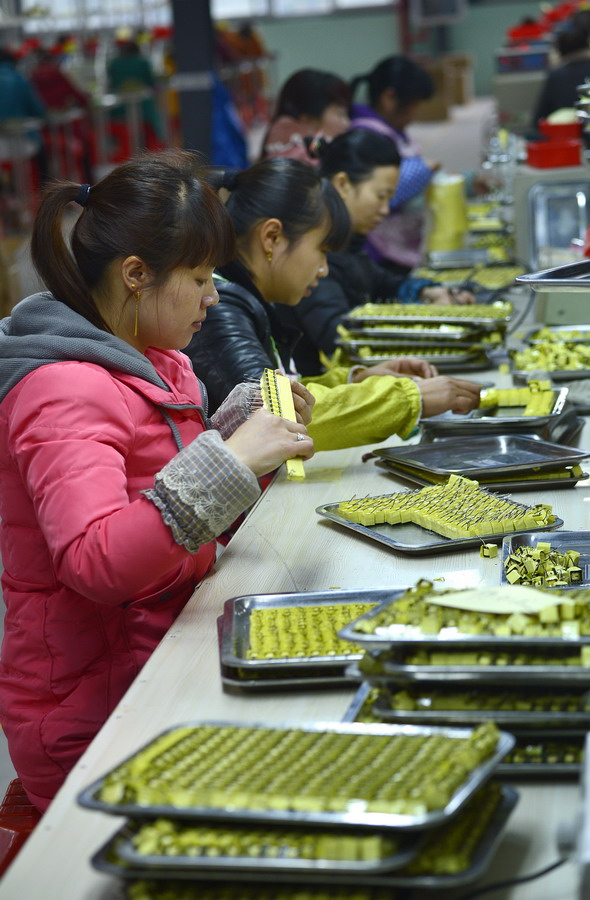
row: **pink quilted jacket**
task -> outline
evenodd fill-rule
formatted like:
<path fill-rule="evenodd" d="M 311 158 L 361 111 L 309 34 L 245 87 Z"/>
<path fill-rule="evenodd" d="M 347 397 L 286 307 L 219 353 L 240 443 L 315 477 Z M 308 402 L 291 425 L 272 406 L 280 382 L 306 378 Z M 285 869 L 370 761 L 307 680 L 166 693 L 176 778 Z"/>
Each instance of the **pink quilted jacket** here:
<path fill-rule="evenodd" d="M 149 351 L 148 358 L 171 392 L 138 377 L 87 362 L 59 361 L 34 369 L 8 391 L 0 406 L 0 540 L 4 569 L 2 583 L 7 610 L 0 673 L 0 717 L 8 739 L 11 756 L 31 800 L 43 810 L 145 662 L 214 561 L 214 545 L 206 544 L 194 556 L 175 543 L 156 506 L 139 492 L 153 485 L 153 476 L 178 452 L 171 422 L 186 445 L 204 430 L 200 389 L 186 356 L 172 351 Z"/>

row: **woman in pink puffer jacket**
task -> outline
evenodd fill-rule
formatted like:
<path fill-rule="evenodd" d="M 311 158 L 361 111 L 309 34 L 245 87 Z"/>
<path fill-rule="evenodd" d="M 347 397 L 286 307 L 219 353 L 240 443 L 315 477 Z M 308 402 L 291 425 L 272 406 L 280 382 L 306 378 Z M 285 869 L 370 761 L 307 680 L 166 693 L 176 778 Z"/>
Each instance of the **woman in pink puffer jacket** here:
<path fill-rule="evenodd" d="M 213 268 L 233 253 L 233 233 L 226 211 L 196 169 L 193 155 L 182 151 L 169 151 L 124 164 L 93 187 L 64 184 L 52 186 L 39 209 L 32 240 L 33 260 L 49 291 L 25 299 L 0 324 L 0 545 L 4 567 L 5 630 L 0 671 L 0 716 L 13 762 L 31 801 L 43 810 L 214 562 L 216 538 L 259 496 L 258 478 L 295 454 L 308 458 L 314 450 L 303 424 L 287 422 L 261 409 L 251 413 L 257 399 L 253 385 L 239 385 L 209 422 L 204 391 L 180 349 L 186 345 L 218 298 L 211 279 Z M 67 248 L 62 235 L 62 213 L 73 200 L 84 207 Z M 311 402 L 301 386 L 293 387 L 301 422 L 309 421 Z"/>

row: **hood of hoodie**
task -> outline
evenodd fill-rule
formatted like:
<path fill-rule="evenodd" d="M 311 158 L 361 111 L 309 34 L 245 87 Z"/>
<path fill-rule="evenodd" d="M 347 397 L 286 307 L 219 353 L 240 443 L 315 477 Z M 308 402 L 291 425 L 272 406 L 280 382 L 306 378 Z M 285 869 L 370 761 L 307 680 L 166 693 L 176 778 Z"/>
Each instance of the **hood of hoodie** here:
<path fill-rule="evenodd" d="M 97 364 L 107 369 L 137 377 L 168 392 L 170 388 L 163 380 L 147 357 L 119 338 L 93 325 L 48 292 L 39 292 L 16 304 L 9 317 L 0 320 L 0 401 L 4 399 L 8 392 L 26 376 L 37 368 L 51 363 L 73 360 Z"/>

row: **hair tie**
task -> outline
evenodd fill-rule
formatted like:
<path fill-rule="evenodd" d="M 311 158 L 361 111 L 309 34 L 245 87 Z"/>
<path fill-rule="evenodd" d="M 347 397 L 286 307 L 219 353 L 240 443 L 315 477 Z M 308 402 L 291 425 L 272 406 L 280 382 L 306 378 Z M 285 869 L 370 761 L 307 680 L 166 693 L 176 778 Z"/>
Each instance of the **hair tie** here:
<path fill-rule="evenodd" d="M 74 201 L 76 203 L 82 207 L 86 206 L 91 188 L 91 184 L 81 184 L 77 195 Z"/>

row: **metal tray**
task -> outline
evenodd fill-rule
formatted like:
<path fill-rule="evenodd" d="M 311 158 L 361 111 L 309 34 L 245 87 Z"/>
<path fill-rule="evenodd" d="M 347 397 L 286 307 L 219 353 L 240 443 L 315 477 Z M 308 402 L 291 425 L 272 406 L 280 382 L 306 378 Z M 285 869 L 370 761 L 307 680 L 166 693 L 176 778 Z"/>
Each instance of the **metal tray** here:
<path fill-rule="evenodd" d="M 514 737 L 506 732 L 500 732 L 496 750 L 490 757 L 470 772 L 465 782 L 457 789 L 443 809 L 430 811 L 417 815 L 409 815 L 366 812 L 360 803 L 354 803 L 346 812 L 287 810 L 268 810 L 206 806 L 176 806 L 164 803 L 143 806 L 130 800 L 116 805 L 100 800 L 98 794 L 106 778 L 113 770 L 91 784 L 77 796 L 81 806 L 114 815 L 144 818 L 168 817 L 198 821 L 217 822 L 264 823 L 268 825 L 313 826 L 383 830 L 391 828 L 408 830 L 425 829 L 439 825 L 458 812 L 476 790 L 488 780 L 497 765 L 514 746 Z M 392 726 L 378 724 L 320 723 L 292 726 L 272 726 L 255 723 L 246 725 L 223 722 L 183 723 L 177 727 L 217 726 L 249 729 L 258 728 L 263 732 L 286 730 L 311 733 L 329 733 L 394 736 L 401 735 L 429 736 L 437 734 L 454 739 L 465 739 L 472 733 L 472 729 L 422 727 L 418 726 Z M 240 762 L 234 761 L 236 775 L 240 775 Z M 142 752 L 152 745 L 152 740 L 137 752 Z M 137 754 L 133 754 L 123 762 L 129 763 Z M 354 766 L 350 765 L 350 775 L 355 772 Z M 157 737 L 177 729 L 169 729 Z"/>
<path fill-rule="evenodd" d="M 336 343 L 341 346 L 348 346 L 353 349 L 367 344 L 366 337 L 371 336 L 371 343 L 375 345 L 397 343 L 403 340 L 412 345 L 421 344 L 428 341 L 431 346 L 444 346 L 449 345 L 449 350 L 457 345 L 463 349 L 467 349 L 479 341 L 487 333 L 480 328 L 455 325 L 456 331 L 444 331 L 445 323 L 441 323 L 430 328 L 423 326 L 419 329 L 411 328 L 409 323 L 405 326 L 398 324 L 389 324 L 387 328 L 361 327 L 351 326 L 349 330 L 353 338 L 337 338 Z"/>
<path fill-rule="evenodd" d="M 506 777 L 542 779 L 571 778 L 579 778 L 583 769 L 583 762 L 581 758 L 580 761 L 572 763 L 560 762 L 549 762 L 537 763 L 527 762 L 521 763 L 501 762 L 495 771 L 498 776 Z M 587 732 L 586 730 L 561 730 L 557 732 L 550 730 L 539 730 L 523 732 L 514 728 L 513 732 L 516 742 L 515 748 L 524 743 L 542 743 L 546 741 L 555 744 L 579 744 L 580 748 L 584 749 Z"/>
<path fill-rule="evenodd" d="M 530 491 L 534 489 L 549 489 L 575 487 L 578 482 L 587 478 L 589 474 L 583 472 L 579 477 L 559 478 L 537 478 L 533 480 L 520 479 L 501 481 L 489 481 L 482 475 L 478 479 L 482 487 L 486 487 L 487 491 L 498 492 Z M 413 471 L 408 468 L 399 467 L 384 460 L 377 460 L 375 464 L 384 470 L 390 475 L 402 479 L 415 486 L 423 487 L 433 485 L 434 481 L 420 475 L 418 471 Z"/>
<path fill-rule="evenodd" d="M 504 316 L 495 318 L 487 316 L 483 313 L 470 315 L 465 314 L 449 315 L 420 315 L 420 313 L 391 315 L 384 314 L 380 315 L 363 314 L 346 316 L 344 320 L 347 328 L 363 323 L 363 325 L 380 324 L 422 323 L 431 324 L 454 324 L 489 330 L 496 330 L 506 326 L 512 317 L 513 309 Z M 477 305 L 467 308 L 474 311 L 478 309 Z"/>
<path fill-rule="evenodd" d="M 531 379 L 542 377 L 550 378 L 553 382 L 563 382 L 573 380 L 590 379 L 590 370 L 586 369 L 558 370 L 520 370 L 515 368 L 512 359 L 510 362 L 511 374 L 515 383 L 527 383 Z"/>
<path fill-rule="evenodd" d="M 526 431 L 536 429 L 549 424 L 564 412 L 568 391 L 566 387 L 554 390 L 554 404 L 551 412 L 547 414 L 538 416 L 527 416 L 514 414 L 492 415 L 486 414 L 486 409 L 476 409 L 465 415 L 448 412 L 421 421 L 421 426 L 435 429 L 450 436 L 460 433 L 457 428 L 464 430 L 469 428 L 469 433 L 479 432 L 481 434 L 491 433 L 496 434 L 499 428 L 518 429 Z M 514 407 L 516 411 L 523 407 Z"/>
<path fill-rule="evenodd" d="M 388 599 L 381 606 L 370 612 L 363 615 L 340 630 L 339 635 L 346 640 L 353 641 L 367 650 L 376 650 L 380 651 L 418 649 L 425 647 L 441 650 L 445 649 L 454 650 L 461 648 L 470 651 L 479 648 L 491 651 L 512 651 L 527 652 L 531 650 L 564 650 L 590 644 L 590 635 L 574 637 L 550 636 L 545 637 L 520 635 L 500 636 L 488 634 L 466 634 L 455 628 L 449 628 L 435 634 L 426 634 L 419 632 L 381 634 L 360 632 L 355 631 L 354 625 L 359 622 L 370 622 L 385 608 L 393 605 L 403 597 L 403 591 L 391 591 Z M 482 585 L 477 589 L 483 593 L 486 585 Z"/>
<path fill-rule="evenodd" d="M 509 420 L 505 420 L 495 427 L 491 424 L 482 425 L 481 420 L 477 424 L 477 431 L 481 434 L 503 433 L 507 431 L 528 435 L 533 438 L 543 439 L 555 443 L 571 444 L 579 434 L 585 424 L 585 420 L 577 415 L 577 410 L 572 407 L 545 425 L 536 426 L 537 419 L 533 417 L 526 417 L 534 420 L 530 426 L 518 425 L 514 428 L 509 425 Z M 461 435 L 473 435 L 475 431 L 473 422 L 467 422 L 453 421 L 449 419 L 440 421 L 439 416 L 432 419 L 425 419 L 420 422 L 420 444 L 436 442 Z M 462 418 L 455 415 L 455 419 Z"/>
<path fill-rule="evenodd" d="M 440 373 L 449 372 L 474 372 L 483 371 L 497 367 L 491 355 L 484 351 L 477 351 L 476 353 L 464 355 L 465 359 L 436 355 L 431 355 L 414 347 L 415 352 L 423 359 L 436 366 Z M 351 364 L 368 366 L 377 365 L 390 358 L 390 355 L 364 357 L 353 354 L 349 356 Z M 400 347 L 394 355 L 400 355 L 398 350 L 407 349 Z"/>
<path fill-rule="evenodd" d="M 562 688 L 572 686 L 590 686 L 590 667 L 543 665 L 536 666 L 494 665 L 489 666 L 447 665 L 414 665 L 401 663 L 388 663 L 387 670 L 381 673 L 363 673 L 356 664 L 351 664 L 346 671 L 350 680 L 365 681 L 370 685 L 390 687 L 398 687 L 402 685 L 428 682 L 445 684 L 460 683 L 471 686 L 498 685 L 504 686 L 511 685 L 520 687 L 531 686 L 553 686 Z"/>
<path fill-rule="evenodd" d="M 397 462 L 440 475 L 458 474 L 468 478 L 476 478 L 490 474 L 506 474 L 527 472 L 531 470 L 571 465 L 590 457 L 590 450 L 582 450 L 531 438 L 526 435 L 517 433 L 502 435 L 473 435 L 468 439 L 450 438 L 442 444 L 412 445 L 401 447 L 390 447 L 374 450 L 375 455 L 389 462 Z"/>
<path fill-rule="evenodd" d="M 341 671 L 347 663 L 362 656 L 362 650 L 334 656 L 329 655 L 297 657 L 284 657 L 273 659 L 248 659 L 250 623 L 252 612 L 259 609 L 275 609 L 297 607 L 347 606 L 356 603 L 382 603 L 391 596 L 391 589 L 375 590 L 342 590 L 246 595 L 237 597 L 224 602 L 223 635 L 220 660 L 223 666 L 234 669 L 249 670 L 253 676 L 256 671 L 270 673 L 278 668 L 283 674 L 296 676 L 307 670 L 312 674 L 321 669 L 323 675 L 334 669 Z"/>
<path fill-rule="evenodd" d="M 208 857 L 152 855 L 147 856 L 138 854 L 132 839 L 143 822 L 129 822 L 115 837 L 117 844 L 117 854 L 123 862 L 135 867 L 166 869 L 173 878 L 183 874 L 187 877 L 196 874 L 203 876 L 212 871 L 216 871 L 224 877 L 228 877 L 229 871 L 274 874 L 366 875 L 389 872 L 406 866 L 417 854 L 422 836 L 419 832 L 411 832 L 400 839 L 398 851 L 392 855 L 373 860 L 315 859 L 285 857 L 248 857 L 224 856 Z M 339 832 L 338 836 L 347 839 L 348 832 Z M 219 829 L 227 834 L 228 829 Z"/>
<path fill-rule="evenodd" d="M 590 586 L 590 532 L 586 531 L 575 532 L 569 531 L 563 531 L 550 537 L 551 549 L 563 553 L 567 550 L 577 550 L 581 553 L 578 565 L 583 571 L 583 581 L 579 583 L 560 587 L 561 590 L 579 590 Z M 548 535 L 531 533 L 526 535 L 510 535 L 504 538 L 502 546 L 501 584 L 509 584 L 506 578 L 505 565 L 507 558 L 519 546 L 534 548 L 539 540 L 546 541 Z M 555 590 L 555 588 L 545 588 L 549 590 Z"/>
<path fill-rule="evenodd" d="M 199 881 L 201 886 L 207 881 L 217 884 L 254 883 L 279 884 L 283 890 L 286 884 L 307 885 L 311 893 L 314 886 L 323 887 L 322 897 L 326 886 L 350 887 L 352 900 L 372 900 L 371 888 L 414 888 L 451 889 L 466 885 L 482 876 L 489 865 L 504 827 L 519 798 L 518 792 L 506 785 L 502 785 L 500 800 L 487 829 L 475 850 L 470 866 L 462 872 L 451 875 L 431 876 L 410 876 L 394 872 L 390 874 L 363 874 L 357 885 L 355 875 L 346 876 L 321 870 L 310 873 L 298 872 L 231 870 L 220 871 L 191 869 L 185 872 L 180 868 L 173 871 L 168 867 L 134 866 L 119 856 L 119 835 L 126 836 L 125 828 L 107 842 L 90 860 L 94 868 L 109 875 L 127 880 L 147 879 L 152 880 L 169 879 Z"/>
<path fill-rule="evenodd" d="M 369 697 L 371 690 L 371 686 L 366 682 L 362 682 L 355 694 L 350 704 L 346 710 L 342 719 L 345 723 L 349 722 L 353 723 L 357 721 L 357 719 Z"/>
<path fill-rule="evenodd" d="M 590 287 L 590 260 L 586 259 L 580 261 L 542 270 L 532 273 L 524 274 L 515 278 L 516 283 L 529 287 L 538 292 L 556 291 L 565 292 L 582 292 L 587 293 Z"/>
<path fill-rule="evenodd" d="M 379 696 L 373 705 L 373 711 L 376 718 L 381 721 L 397 724 L 421 724 L 426 725 L 473 726 L 486 721 L 493 721 L 499 727 L 506 728 L 513 733 L 515 728 L 573 728 L 586 729 L 590 728 L 590 709 L 573 712 L 521 711 L 484 709 L 479 710 L 396 710 L 391 708 L 385 697 Z"/>
<path fill-rule="evenodd" d="M 362 536 L 385 545 L 391 549 L 406 554 L 419 556 L 433 553 L 444 552 L 480 547 L 482 541 L 500 543 L 505 534 L 486 535 L 457 539 L 451 539 L 428 531 L 418 526 L 411 524 L 365 526 L 348 520 L 337 513 L 339 503 L 331 503 L 316 508 L 317 514 Z M 543 528 L 535 528 L 534 531 L 552 531 L 559 528 L 564 524 L 562 519 L 556 517 L 556 522 Z"/>
<path fill-rule="evenodd" d="M 590 343 L 590 324 L 582 324 L 580 325 L 566 325 L 558 326 L 554 325 L 550 326 L 551 332 L 559 338 L 562 334 L 566 336 L 559 339 L 567 343 Z M 525 338 L 525 343 L 533 345 L 547 342 L 543 339 L 533 337 L 541 328 L 546 327 L 542 323 L 538 323 L 532 327 Z M 574 331 L 578 332 L 580 336 L 567 338 L 567 334 Z"/>

